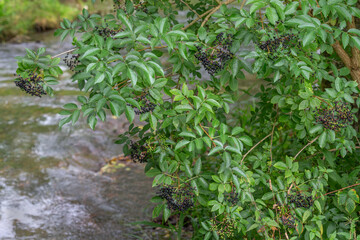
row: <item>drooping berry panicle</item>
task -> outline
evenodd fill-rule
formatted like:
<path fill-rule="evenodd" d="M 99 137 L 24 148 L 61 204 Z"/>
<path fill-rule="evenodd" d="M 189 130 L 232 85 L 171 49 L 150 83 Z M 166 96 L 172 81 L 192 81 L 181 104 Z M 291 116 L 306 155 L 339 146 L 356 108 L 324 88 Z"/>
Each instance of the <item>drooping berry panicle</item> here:
<path fill-rule="evenodd" d="M 183 186 L 177 187 L 166 185 L 160 188 L 158 192 L 157 191 L 158 196 L 159 196 L 167 201 L 167 205 L 169 209 L 176 211 L 179 211 L 184 212 L 190 208 L 194 206 L 194 202 L 193 197 L 195 196 L 194 192 L 194 188 L 192 187 L 188 184 L 184 184 Z"/>
<path fill-rule="evenodd" d="M 79 54 L 75 54 L 70 56 L 70 54 L 67 54 L 63 60 L 65 64 L 69 67 L 69 69 L 73 70 L 78 66 L 80 62 L 79 59 L 80 55 Z"/>
<path fill-rule="evenodd" d="M 231 207 L 232 206 L 238 205 L 236 204 L 240 201 L 239 200 L 240 195 L 233 190 L 230 193 L 225 195 L 224 198 L 229 204 L 230 202 Z"/>
<path fill-rule="evenodd" d="M 330 129 L 336 131 L 341 130 L 339 129 L 344 128 L 352 123 L 354 119 L 354 115 L 351 111 L 351 107 L 349 103 L 339 102 L 341 101 L 335 101 L 333 107 L 326 107 L 318 108 L 315 112 L 315 119 L 316 121 L 324 126 L 324 128 Z"/>
<path fill-rule="evenodd" d="M 134 111 L 136 115 L 139 115 L 144 113 L 151 112 L 154 110 L 157 105 L 153 103 L 148 99 L 149 93 L 142 93 L 142 95 L 141 95 L 135 99 L 135 100 L 139 102 L 140 108 L 141 109 L 135 108 L 134 107 Z M 127 104 L 128 106 L 132 106 L 133 105 Z"/>
<path fill-rule="evenodd" d="M 114 30 L 108 27 L 109 26 L 104 27 L 100 27 L 96 26 L 95 29 L 96 33 L 105 38 L 110 37 L 112 37 L 120 31 L 118 31 Z"/>
<path fill-rule="evenodd" d="M 234 53 L 231 53 L 230 49 L 232 45 L 232 39 L 233 35 L 229 34 L 225 38 L 223 33 L 218 34 L 214 43 L 215 46 L 207 48 L 203 50 L 200 46 L 196 46 L 197 50 L 199 50 L 195 53 L 195 57 L 201 62 L 205 69 L 209 74 L 213 75 L 220 71 L 224 69 L 226 62 L 234 57 Z"/>
<path fill-rule="evenodd" d="M 290 228 L 294 228 L 296 227 L 295 223 L 295 219 L 293 215 L 291 213 L 289 214 L 285 214 L 281 216 L 281 220 L 284 226 L 286 226 Z"/>
<path fill-rule="evenodd" d="M 313 200 L 312 196 L 306 196 L 303 194 L 299 192 L 295 192 L 297 193 L 288 194 L 287 196 L 287 200 L 288 198 L 289 203 L 294 203 L 297 209 L 298 208 L 302 207 L 305 208 L 310 208 L 313 204 L 314 200 Z"/>
<path fill-rule="evenodd" d="M 24 78 L 19 75 L 14 75 L 18 77 L 15 80 L 15 85 L 20 88 L 20 89 L 33 96 L 37 96 L 40 97 L 47 94 L 43 87 L 44 82 L 43 78 L 39 75 L 35 73 L 30 73 L 28 77 L 26 78 Z"/>
<path fill-rule="evenodd" d="M 130 153 L 131 159 L 135 162 L 143 163 L 148 161 L 147 160 L 149 156 L 148 152 L 148 148 L 146 146 L 142 145 L 141 146 L 138 142 L 130 141 Z"/>
<path fill-rule="evenodd" d="M 300 48 L 301 46 L 298 35 L 297 35 L 293 33 L 289 33 L 287 34 L 283 34 L 277 37 L 273 37 L 270 39 L 266 41 L 257 43 L 258 48 L 268 53 L 269 58 L 274 58 L 278 57 L 277 54 L 278 51 L 282 51 L 285 54 L 289 53 L 291 48 L 292 47 L 296 47 Z"/>

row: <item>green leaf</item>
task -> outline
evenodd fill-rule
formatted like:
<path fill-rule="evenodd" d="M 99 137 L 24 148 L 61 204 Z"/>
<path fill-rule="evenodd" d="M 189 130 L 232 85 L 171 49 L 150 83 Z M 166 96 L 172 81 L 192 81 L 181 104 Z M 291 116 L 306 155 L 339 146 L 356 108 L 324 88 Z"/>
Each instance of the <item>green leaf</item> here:
<path fill-rule="evenodd" d="M 127 76 L 131 79 L 133 87 L 134 86 L 136 86 L 137 80 L 137 76 L 136 72 L 129 68 L 127 70 Z"/>
<path fill-rule="evenodd" d="M 246 144 L 248 146 L 252 146 L 253 145 L 252 140 L 249 136 L 242 136 L 238 138 L 240 139 L 239 140 Z"/>
<path fill-rule="evenodd" d="M 157 205 L 154 209 L 152 214 L 152 218 L 157 218 L 160 214 L 162 210 L 163 212 L 163 209 L 165 205 L 163 204 L 159 205 Z"/>
<path fill-rule="evenodd" d="M 323 130 L 323 126 L 319 124 L 317 125 L 316 125 L 309 130 L 309 133 L 312 134 L 319 132 Z"/>
<path fill-rule="evenodd" d="M 177 36 L 186 40 L 188 40 L 188 38 L 186 34 L 182 31 L 178 30 L 174 30 L 169 32 L 166 34 L 172 36 Z"/>
<path fill-rule="evenodd" d="M 78 106 L 76 104 L 72 103 L 67 103 L 69 104 L 65 104 L 63 107 L 66 109 L 72 110 L 77 109 L 78 109 Z"/>
<path fill-rule="evenodd" d="M 208 156 L 209 154 L 209 156 L 214 154 L 224 149 L 220 146 L 215 146 L 217 147 L 212 148 L 209 153 Z"/>
<path fill-rule="evenodd" d="M 302 218 L 302 222 L 305 223 L 308 218 L 310 217 L 311 213 L 311 212 L 309 209 L 305 211 Z"/>
<path fill-rule="evenodd" d="M 351 36 L 351 40 L 353 44 L 356 48 L 360 49 L 360 41 L 359 37 L 353 36 Z"/>
<path fill-rule="evenodd" d="M 199 175 L 200 174 L 202 165 L 201 158 L 199 158 L 196 162 L 194 166 L 194 173 L 195 175 Z"/>
<path fill-rule="evenodd" d="M 72 125 L 73 125 L 78 121 L 80 114 L 80 110 L 78 109 L 79 110 L 75 110 L 72 115 Z"/>
<path fill-rule="evenodd" d="M 176 150 L 183 147 L 187 145 L 190 141 L 186 140 L 181 140 L 180 143 L 179 141 L 175 147 L 175 151 Z"/>
<path fill-rule="evenodd" d="M 100 51 L 100 49 L 98 48 L 92 48 L 88 50 L 82 55 L 81 54 L 80 60 L 85 58 L 89 56 L 95 55 L 96 53 Z"/>
<path fill-rule="evenodd" d="M 272 8 L 273 7 L 268 7 L 266 10 L 265 14 L 269 21 L 271 23 L 275 25 L 275 22 L 279 20 L 277 19 L 279 19 L 277 14 L 276 9 Z"/>
<path fill-rule="evenodd" d="M 307 47 L 307 45 L 315 40 L 315 31 L 311 31 L 311 32 L 306 33 L 302 40 L 304 48 L 306 45 Z"/>
<path fill-rule="evenodd" d="M 196 135 L 193 133 L 186 131 L 184 131 L 180 133 L 179 136 L 186 137 L 196 138 Z"/>
<path fill-rule="evenodd" d="M 233 172 L 235 172 L 238 176 L 245 177 L 243 178 L 248 179 L 247 175 L 240 169 L 238 167 L 234 167 L 233 169 L 232 167 Z"/>
<path fill-rule="evenodd" d="M 132 32 L 133 30 L 132 25 L 129 20 L 128 20 L 126 16 L 119 12 L 118 16 L 118 20 L 119 18 L 123 24 Z"/>
<path fill-rule="evenodd" d="M 95 80 L 94 84 L 100 83 L 104 81 L 105 77 L 105 73 L 99 73 L 95 76 Z"/>
<path fill-rule="evenodd" d="M 279 169 L 282 170 L 286 170 L 287 169 L 287 165 L 283 162 L 278 162 L 274 164 L 274 167 Z"/>
<path fill-rule="evenodd" d="M 319 144 L 320 148 L 324 148 L 326 144 L 326 138 L 327 136 L 325 131 L 320 135 L 319 140 Z"/>
<path fill-rule="evenodd" d="M 175 110 L 180 111 L 186 111 L 194 109 L 188 104 L 181 104 L 183 105 L 179 105 L 175 107 Z"/>
<path fill-rule="evenodd" d="M 359 201 L 359 197 L 358 194 L 357 194 L 355 189 L 351 189 L 350 191 L 349 189 L 348 195 L 354 202 L 359 203 L 360 203 Z"/>
<path fill-rule="evenodd" d="M 132 123 L 134 119 L 135 115 L 135 113 L 132 107 L 128 106 L 126 106 L 125 111 L 126 118 L 127 118 L 130 123 Z"/>
<path fill-rule="evenodd" d="M 150 116 L 150 125 L 153 130 L 156 130 L 158 120 L 157 119 L 152 113 Z"/>
<path fill-rule="evenodd" d="M 110 101 L 110 104 L 109 104 L 111 112 L 113 115 L 118 117 L 120 114 L 119 115 L 120 111 L 120 107 L 117 103 Z"/>

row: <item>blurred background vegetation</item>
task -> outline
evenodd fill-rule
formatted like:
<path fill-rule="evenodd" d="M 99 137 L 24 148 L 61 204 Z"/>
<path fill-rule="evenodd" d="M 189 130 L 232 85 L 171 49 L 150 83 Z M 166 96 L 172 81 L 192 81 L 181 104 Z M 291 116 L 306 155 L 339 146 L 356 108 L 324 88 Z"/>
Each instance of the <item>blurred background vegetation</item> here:
<path fill-rule="evenodd" d="M 21 41 L 26 39 L 26 35 L 36 32 L 40 32 L 57 28 L 59 26 L 59 22 L 64 18 L 71 20 L 75 19 L 77 15 L 83 7 L 94 9 L 96 5 L 91 4 L 91 0 L 0 0 L 0 41 L 7 41 L 11 40 L 16 41 Z"/>

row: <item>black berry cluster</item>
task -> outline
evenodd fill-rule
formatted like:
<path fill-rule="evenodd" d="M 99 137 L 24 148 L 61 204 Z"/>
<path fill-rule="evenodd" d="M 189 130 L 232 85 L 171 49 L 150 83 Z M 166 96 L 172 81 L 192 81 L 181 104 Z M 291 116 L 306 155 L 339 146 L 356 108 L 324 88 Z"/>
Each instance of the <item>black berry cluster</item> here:
<path fill-rule="evenodd" d="M 78 66 L 80 62 L 79 59 L 80 55 L 79 54 L 75 54 L 70 56 L 70 54 L 67 54 L 63 60 L 65 64 L 70 68 L 68 69 L 74 70 L 76 66 Z"/>
<path fill-rule="evenodd" d="M 352 114 L 350 104 L 338 101 L 335 101 L 333 107 L 327 108 L 328 107 L 319 108 L 315 111 L 315 118 L 316 122 L 322 124 L 325 128 L 337 131 L 351 124 L 354 119 L 353 112 Z"/>
<path fill-rule="evenodd" d="M 96 26 L 95 29 L 96 32 L 101 36 L 105 38 L 114 36 L 114 35 L 118 33 L 119 31 L 114 30 L 108 27 L 100 27 Z"/>
<path fill-rule="evenodd" d="M 134 110 L 135 114 L 139 115 L 144 113 L 151 112 L 155 109 L 156 105 L 156 104 L 153 103 L 146 97 L 150 95 L 148 93 L 144 93 L 139 97 L 135 99 L 139 102 L 140 107 L 140 111 L 138 108 L 134 108 Z M 133 105 L 127 104 L 128 106 L 132 106 Z"/>
<path fill-rule="evenodd" d="M 216 231 L 221 238 L 222 239 L 226 239 L 234 237 L 235 224 L 235 220 L 225 215 L 226 216 L 220 216 L 215 216 L 210 219 L 211 225 L 211 229 L 212 231 Z"/>
<path fill-rule="evenodd" d="M 290 228 L 294 228 L 296 227 L 295 223 L 295 219 L 292 214 L 285 214 L 287 215 L 282 215 L 281 218 L 281 220 L 283 224 L 284 225 Z"/>
<path fill-rule="evenodd" d="M 138 162 L 141 163 L 147 162 L 148 156 L 148 150 L 146 146 L 142 145 L 141 145 L 137 142 L 130 141 L 130 154 L 131 158 L 134 162 Z"/>
<path fill-rule="evenodd" d="M 229 34 L 225 38 L 223 33 L 218 34 L 214 43 L 215 46 L 207 48 L 208 49 L 203 50 L 200 46 L 196 46 L 197 50 L 199 50 L 195 54 L 195 58 L 197 58 L 202 64 L 207 72 L 212 75 L 224 69 L 226 62 L 234 57 L 234 53 L 231 53 L 230 49 L 232 45 L 232 39 L 233 35 Z"/>
<path fill-rule="evenodd" d="M 262 50 L 268 53 L 269 57 L 270 58 L 274 58 L 279 57 L 277 53 L 279 50 L 286 54 L 290 52 L 291 47 L 296 47 L 301 48 L 301 44 L 299 40 L 299 37 L 293 33 L 289 33 L 287 34 L 283 34 L 279 36 L 275 37 L 273 37 L 270 39 L 266 41 L 257 43 L 257 46 Z"/>
<path fill-rule="evenodd" d="M 20 88 L 20 89 L 33 96 L 37 96 L 40 97 L 47 94 L 44 89 L 42 84 L 44 83 L 43 78 L 39 75 L 35 73 L 30 73 L 28 78 L 24 78 L 19 75 L 14 75 L 18 77 L 15 80 L 15 85 Z"/>
<path fill-rule="evenodd" d="M 186 184 L 183 186 L 179 187 L 169 186 L 165 186 L 161 187 L 159 191 L 157 192 L 158 196 L 159 196 L 167 201 L 167 205 L 169 209 L 176 211 L 179 211 L 184 212 L 195 205 L 193 200 L 194 194 L 194 188 L 189 185 L 190 184 Z"/>
<path fill-rule="evenodd" d="M 314 200 L 313 200 L 312 196 L 306 196 L 300 193 L 301 192 L 295 192 L 297 193 L 289 194 L 288 193 L 287 198 L 289 202 L 290 203 L 294 203 L 297 209 L 298 208 L 303 207 L 308 209 L 309 208 L 313 205 Z"/>
<path fill-rule="evenodd" d="M 240 195 L 233 190 L 230 193 L 225 195 L 225 197 L 224 197 L 227 202 L 231 204 L 231 206 L 233 206 L 237 205 L 237 204 L 239 201 L 239 197 Z"/>

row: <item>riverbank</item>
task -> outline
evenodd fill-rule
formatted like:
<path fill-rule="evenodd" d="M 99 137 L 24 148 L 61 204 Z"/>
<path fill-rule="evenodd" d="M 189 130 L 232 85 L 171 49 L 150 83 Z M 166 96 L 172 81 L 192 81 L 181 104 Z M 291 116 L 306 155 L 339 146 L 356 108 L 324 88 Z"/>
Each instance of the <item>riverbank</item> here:
<path fill-rule="evenodd" d="M 21 42 L 26 41 L 28 35 L 35 32 L 42 32 L 58 28 L 60 22 L 64 18 L 71 20 L 75 19 L 83 7 L 90 4 L 90 0 L 82 1 L 84 0 L 16 0 L 4 0 L 0 2 L 0 41 L 3 42 L 7 41 L 16 42 Z"/>

